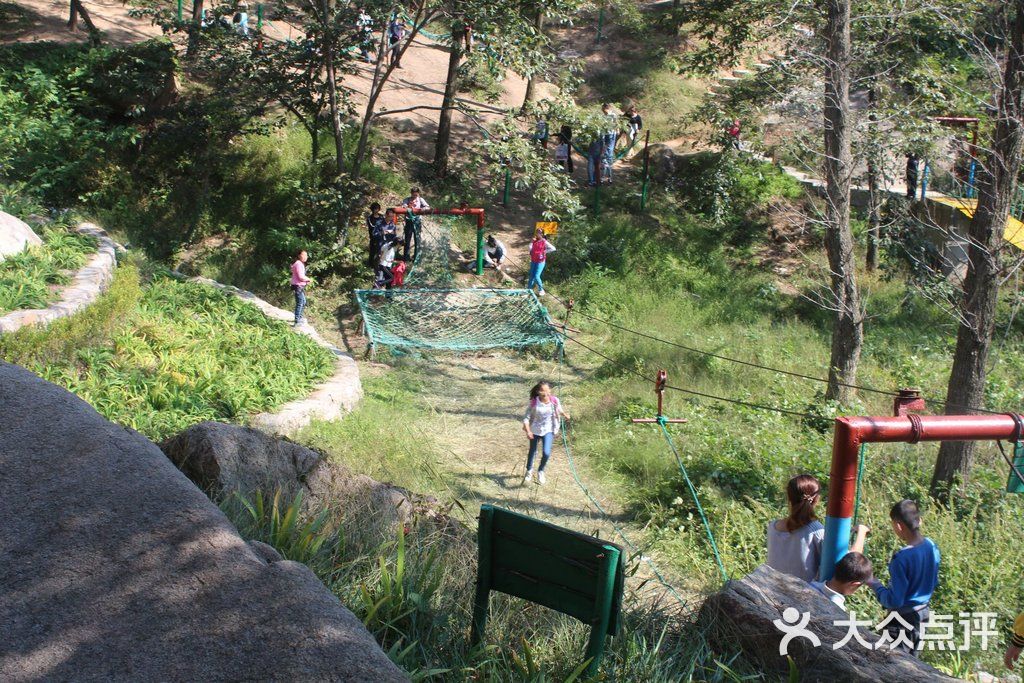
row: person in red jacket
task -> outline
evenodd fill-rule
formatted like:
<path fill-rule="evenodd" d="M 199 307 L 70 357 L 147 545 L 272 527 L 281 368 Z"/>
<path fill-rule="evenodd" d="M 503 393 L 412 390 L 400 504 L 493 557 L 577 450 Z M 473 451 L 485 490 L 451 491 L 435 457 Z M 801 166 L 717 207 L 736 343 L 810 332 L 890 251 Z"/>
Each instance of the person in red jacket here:
<path fill-rule="evenodd" d="M 396 257 L 395 262 L 392 268 L 392 273 L 393 279 L 391 285 L 394 287 L 401 287 L 404 283 L 404 276 L 407 269 L 407 265 L 405 259 L 402 257 Z"/>

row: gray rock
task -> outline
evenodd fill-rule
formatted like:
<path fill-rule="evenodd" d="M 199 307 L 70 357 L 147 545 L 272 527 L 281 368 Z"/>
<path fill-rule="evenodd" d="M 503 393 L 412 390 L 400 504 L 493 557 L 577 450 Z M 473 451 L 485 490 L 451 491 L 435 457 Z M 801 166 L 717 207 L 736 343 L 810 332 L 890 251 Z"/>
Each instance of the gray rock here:
<path fill-rule="evenodd" d="M 416 510 L 410 494 L 404 490 L 352 472 L 345 467 L 324 461 L 320 453 L 253 428 L 208 421 L 193 426 L 161 443 L 161 449 L 197 486 L 215 495 L 223 495 L 234 491 L 249 494 L 258 489 L 269 491 L 279 490 L 290 500 L 301 491 L 306 511 L 317 511 L 328 508 L 344 516 L 353 517 L 383 528 L 407 521 Z"/>
<path fill-rule="evenodd" d="M 29 246 L 37 246 L 42 245 L 42 240 L 27 224 L 14 216 L 0 211 L 0 261 L 11 255 L 17 254 Z"/>
<path fill-rule="evenodd" d="M 171 461 L 194 483 L 205 491 L 222 494 L 238 491 L 248 494 L 258 489 L 281 489 L 283 494 L 293 497 L 298 493 L 307 476 L 320 462 L 320 456 L 315 452 L 291 442 L 271 437 L 256 429 L 223 423 L 208 421 L 193 426 L 161 443 L 160 447 Z"/>
<path fill-rule="evenodd" d="M 151 442 L 102 418 L 82 400 L 20 368 L 0 361 L 0 629 L 0 681 L 53 680 L 182 681 L 271 680 L 406 681 L 361 624 L 304 565 L 288 561 L 266 561 L 274 556 L 247 545 L 224 515 Z"/>
<path fill-rule="evenodd" d="M 778 651 L 784 634 L 773 622 L 782 619 L 783 612 L 791 606 L 801 613 L 809 612 L 810 620 L 805 628 L 819 638 L 821 644 L 815 647 L 810 640 L 799 636 L 788 643 L 788 654 L 793 658 L 802 681 L 819 681 L 851 683 L 874 683 L 878 681 L 921 681 L 946 682 L 954 680 L 908 654 L 885 647 L 870 650 L 852 640 L 838 649 L 831 647 L 846 637 L 849 627 L 836 625 L 835 620 L 849 620 L 848 615 L 805 582 L 763 565 L 741 579 L 729 581 L 721 591 L 708 598 L 698 616 L 699 623 L 706 628 L 710 640 L 723 650 L 733 650 L 738 644 L 746 658 L 762 665 L 764 671 L 788 672 L 788 662 Z M 877 634 L 859 628 L 862 639 L 872 644 L 880 640 Z"/>

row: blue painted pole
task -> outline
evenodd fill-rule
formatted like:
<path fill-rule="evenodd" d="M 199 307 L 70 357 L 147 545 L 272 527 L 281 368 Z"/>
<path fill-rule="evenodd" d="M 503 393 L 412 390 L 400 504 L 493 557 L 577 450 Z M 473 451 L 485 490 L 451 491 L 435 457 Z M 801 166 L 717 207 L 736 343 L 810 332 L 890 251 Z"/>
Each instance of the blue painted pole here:
<path fill-rule="evenodd" d="M 926 161 L 923 167 L 920 199 L 923 201 L 926 199 L 926 195 L 929 175 L 930 171 L 930 162 Z"/>
<path fill-rule="evenodd" d="M 968 181 L 968 198 L 972 198 L 976 197 L 975 179 L 977 160 L 972 158 L 969 168 Z"/>
<path fill-rule="evenodd" d="M 822 555 L 819 573 L 819 580 L 823 582 L 833 577 L 835 566 L 838 561 L 849 552 L 849 542 L 852 525 L 852 518 L 843 518 L 826 516 L 825 523 L 825 535 L 822 550 Z"/>

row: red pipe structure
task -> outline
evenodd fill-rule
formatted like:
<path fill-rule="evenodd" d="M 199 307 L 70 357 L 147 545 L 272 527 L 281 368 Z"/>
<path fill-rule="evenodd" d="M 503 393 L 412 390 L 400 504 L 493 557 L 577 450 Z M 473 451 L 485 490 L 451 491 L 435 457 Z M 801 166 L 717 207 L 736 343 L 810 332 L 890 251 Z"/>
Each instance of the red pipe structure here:
<path fill-rule="evenodd" d="M 460 208 L 450 209 L 433 208 L 425 209 L 414 209 L 404 206 L 394 207 L 395 214 L 432 215 L 455 215 L 476 216 L 477 230 L 476 275 L 483 275 L 484 253 L 484 238 L 485 210 L 481 208 L 471 208 L 464 204 Z"/>
<path fill-rule="evenodd" d="M 835 565 L 848 551 L 852 517 L 855 506 L 859 450 L 862 443 L 904 442 L 909 443 L 944 441 L 1003 440 L 1019 440 L 1024 422 L 1020 415 L 1012 414 L 956 415 L 929 416 L 909 414 L 897 417 L 842 417 L 835 420 L 833 451 L 820 580 L 824 581 L 832 577 Z"/>

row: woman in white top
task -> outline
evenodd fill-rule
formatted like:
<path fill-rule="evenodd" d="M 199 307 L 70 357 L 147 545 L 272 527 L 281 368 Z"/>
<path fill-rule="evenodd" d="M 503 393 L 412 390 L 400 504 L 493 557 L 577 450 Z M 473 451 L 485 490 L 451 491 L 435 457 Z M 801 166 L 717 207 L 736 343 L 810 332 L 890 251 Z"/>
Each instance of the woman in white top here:
<path fill-rule="evenodd" d="M 530 442 L 524 485 L 530 482 L 534 473 L 533 466 L 538 445 L 542 445 L 542 456 L 537 473 L 537 482 L 542 485 L 545 483 L 544 469 L 550 457 L 553 439 L 560 429 L 560 418 L 569 419 L 569 415 L 563 410 L 557 397 L 553 396 L 549 383 L 541 381 L 531 389 L 529 403 L 523 421 L 523 429 Z"/>

